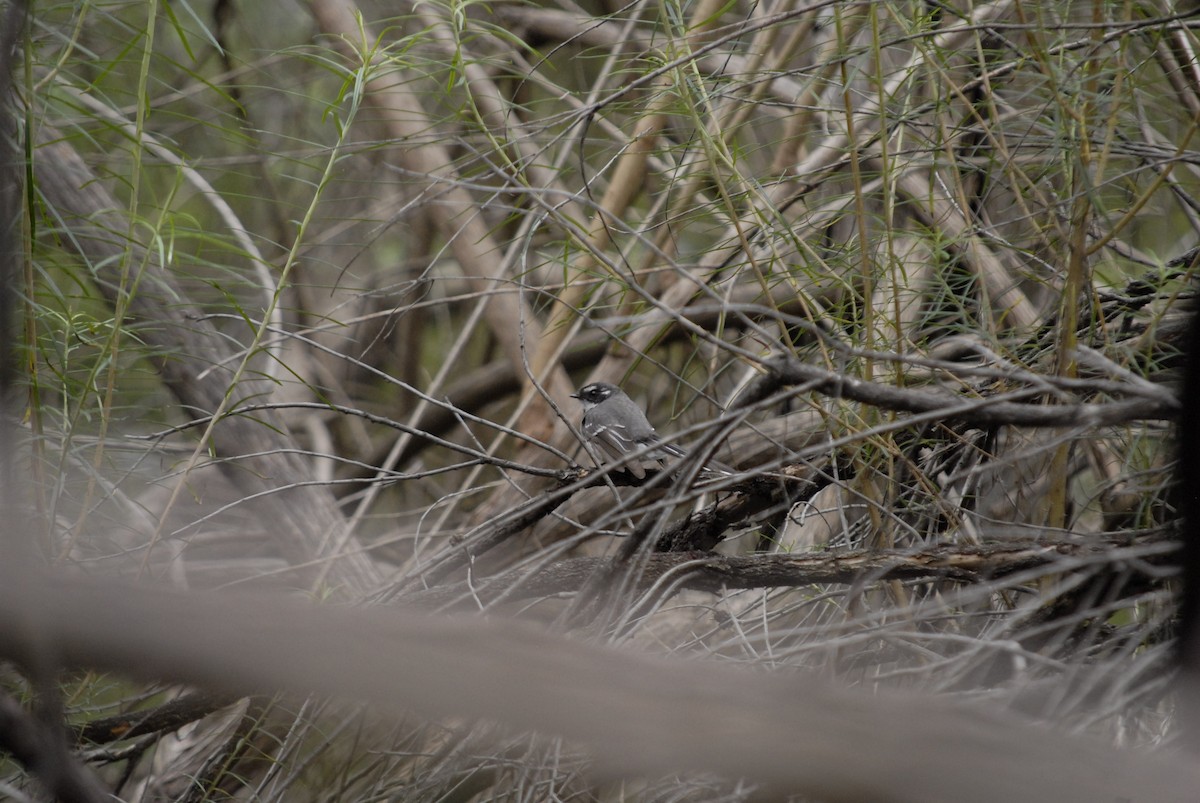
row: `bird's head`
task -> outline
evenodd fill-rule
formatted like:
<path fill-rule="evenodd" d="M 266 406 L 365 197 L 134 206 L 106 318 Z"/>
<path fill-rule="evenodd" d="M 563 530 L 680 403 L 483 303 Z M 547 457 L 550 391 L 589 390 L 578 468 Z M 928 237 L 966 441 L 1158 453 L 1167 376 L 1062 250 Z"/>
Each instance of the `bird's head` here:
<path fill-rule="evenodd" d="M 578 399 L 586 409 L 601 403 L 620 391 L 618 387 L 606 382 L 595 382 L 584 386 L 572 397 Z"/>

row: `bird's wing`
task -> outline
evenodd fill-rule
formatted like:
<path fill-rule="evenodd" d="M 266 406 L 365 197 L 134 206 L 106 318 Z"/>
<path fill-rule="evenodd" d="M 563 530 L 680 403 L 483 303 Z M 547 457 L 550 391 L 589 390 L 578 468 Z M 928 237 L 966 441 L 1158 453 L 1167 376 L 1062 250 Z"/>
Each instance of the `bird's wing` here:
<path fill-rule="evenodd" d="M 585 436 L 599 447 L 611 461 L 616 462 L 622 461 L 638 448 L 638 444 L 630 436 L 627 427 L 619 424 L 599 425 L 594 422 L 585 421 L 583 428 Z M 645 469 L 639 460 L 635 460 L 626 463 L 627 469 L 639 479 L 645 478 Z"/>
<path fill-rule="evenodd" d="M 644 450 L 642 458 L 625 462 L 627 469 L 639 479 L 645 478 L 647 469 L 659 470 L 665 468 L 668 461 L 682 460 L 688 455 L 687 451 L 673 443 L 662 440 L 655 432 L 638 440 L 631 437 L 628 427 L 618 424 L 602 425 L 585 421 L 583 427 L 584 434 L 603 451 L 606 457 L 613 462 L 625 461 L 633 452 Z M 731 476 L 737 473 L 717 460 L 711 460 L 700 470 L 706 474 L 724 475 Z"/>

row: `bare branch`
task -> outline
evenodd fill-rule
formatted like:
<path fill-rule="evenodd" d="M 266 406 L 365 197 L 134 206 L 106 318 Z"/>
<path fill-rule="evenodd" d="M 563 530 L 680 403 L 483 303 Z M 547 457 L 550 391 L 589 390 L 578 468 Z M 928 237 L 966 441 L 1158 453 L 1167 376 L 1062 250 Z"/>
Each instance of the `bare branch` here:
<path fill-rule="evenodd" d="M 790 358 L 778 358 L 767 362 L 768 373 L 746 390 L 736 403 L 739 408 L 758 402 L 785 386 L 802 384 L 836 398 L 844 398 L 887 409 L 919 413 L 945 412 L 946 418 L 977 427 L 999 425 L 1046 427 L 1089 426 L 1109 426 L 1137 420 L 1171 420 L 1181 408 L 1175 399 L 1138 397 L 1133 399 L 1097 404 L 1034 405 L 982 398 L 971 400 L 945 390 L 924 390 L 883 385 L 840 374 Z"/>
<path fill-rule="evenodd" d="M 733 590 L 830 584 L 866 584 L 893 580 L 916 581 L 952 580 L 967 583 L 977 583 L 1024 571 L 1055 567 L 1064 570 L 1075 564 L 1125 559 L 1169 563 L 1181 547 L 1174 541 L 1142 542 L 1133 547 L 1127 539 L 1110 538 L 1092 542 L 1018 543 L 981 545 L 945 543 L 919 550 L 861 550 L 807 553 L 780 553 L 730 556 L 704 551 L 653 553 L 639 559 L 631 593 L 645 592 L 670 574 L 674 590 L 688 589 L 716 593 Z M 587 557 L 557 561 L 534 571 L 512 570 L 494 578 L 475 578 L 469 589 L 463 584 L 421 591 L 402 597 L 403 602 L 431 608 L 469 599 L 472 606 L 501 598 L 512 601 L 578 591 L 590 577 L 610 571 L 616 563 L 613 558 Z"/>

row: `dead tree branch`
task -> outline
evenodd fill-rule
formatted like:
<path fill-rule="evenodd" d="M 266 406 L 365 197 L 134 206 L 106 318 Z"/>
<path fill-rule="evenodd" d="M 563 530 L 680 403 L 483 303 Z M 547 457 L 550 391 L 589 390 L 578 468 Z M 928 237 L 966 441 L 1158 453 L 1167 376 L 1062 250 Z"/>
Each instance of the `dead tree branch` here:
<path fill-rule="evenodd" d="M 1151 398 L 1143 396 L 1100 404 L 1035 405 L 983 398 L 973 400 L 945 390 L 900 388 L 867 381 L 831 371 L 790 358 L 778 358 L 767 363 L 768 373 L 751 386 L 737 401 L 737 407 L 748 406 L 766 398 L 783 387 L 802 384 L 835 398 L 843 398 L 886 409 L 917 413 L 947 412 L 945 417 L 978 427 L 1005 425 L 1042 427 L 1087 426 L 1096 427 L 1117 425 L 1136 420 L 1172 420 L 1181 407 L 1174 397 Z"/>
<path fill-rule="evenodd" d="M 1139 544 L 1134 551 L 1120 551 L 1129 547 L 1128 539 L 1107 538 L 1084 542 L 990 544 L 986 545 L 942 544 L 919 550 L 862 550 L 792 554 L 783 553 L 730 556 L 703 551 L 653 553 L 639 560 L 633 592 L 644 592 L 671 574 L 674 588 L 716 593 L 727 590 L 804 586 L 818 584 L 860 584 L 893 580 L 910 581 L 952 580 L 971 583 L 1051 566 L 1067 569 L 1073 564 L 1107 560 L 1168 561 L 1181 547 L 1176 541 L 1151 541 Z M 511 601 L 578 591 L 595 573 L 612 571 L 614 558 L 584 557 L 561 560 L 533 571 L 513 570 L 490 579 L 475 579 L 470 589 L 464 583 L 415 593 L 403 598 L 405 603 L 437 608 L 469 597 L 473 605 L 503 599 Z"/>

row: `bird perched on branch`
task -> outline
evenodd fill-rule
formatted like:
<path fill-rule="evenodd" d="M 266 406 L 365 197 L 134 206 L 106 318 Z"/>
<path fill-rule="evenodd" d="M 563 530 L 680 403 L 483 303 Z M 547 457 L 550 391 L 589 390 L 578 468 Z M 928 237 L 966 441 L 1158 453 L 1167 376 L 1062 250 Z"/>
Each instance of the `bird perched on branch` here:
<path fill-rule="evenodd" d="M 686 451 L 660 438 L 640 407 L 621 388 L 606 382 L 595 382 L 585 386 L 572 396 L 582 403 L 584 410 L 581 426 L 584 436 L 614 462 L 623 460 L 626 468 L 639 479 L 644 479 L 647 470 L 662 470 L 670 460 L 677 462 L 688 456 Z M 702 474 L 731 476 L 737 472 L 716 461 L 709 461 L 701 469 Z M 640 454 L 636 459 L 626 460 L 635 453 Z"/>

